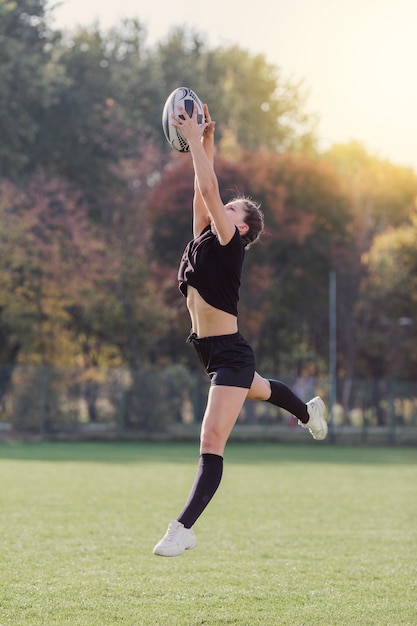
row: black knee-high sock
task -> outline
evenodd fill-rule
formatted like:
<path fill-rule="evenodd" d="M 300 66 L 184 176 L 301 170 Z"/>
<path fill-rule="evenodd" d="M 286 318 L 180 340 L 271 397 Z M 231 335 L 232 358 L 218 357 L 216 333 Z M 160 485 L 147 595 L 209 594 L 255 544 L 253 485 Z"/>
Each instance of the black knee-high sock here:
<path fill-rule="evenodd" d="M 306 405 L 287 385 L 279 381 L 274 380 L 270 380 L 271 390 L 271 396 L 267 401 L 277 406 L 285 409 L 300 420 L 301 422 L 306 423 L 309 421 L 309 416 Z"/>
<path fill-rule="evenodd" d="M 204 510 L 214 495 L 221 481 L 223 469 L 223 457 L 215 454 L 203 453 L 200 457 L 197 473 L 193 486 L 185 506 L 177 520 L 183 524 L 186 529 L 191 527 Z"/>

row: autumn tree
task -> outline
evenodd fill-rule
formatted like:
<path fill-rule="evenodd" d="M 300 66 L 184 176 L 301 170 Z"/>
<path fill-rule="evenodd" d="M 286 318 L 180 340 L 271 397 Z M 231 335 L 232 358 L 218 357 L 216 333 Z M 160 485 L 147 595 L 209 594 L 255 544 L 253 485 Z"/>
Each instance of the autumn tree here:
<path fill-rule="evenodd" d="M 266 265 L 267 279 L 265 286 L 264 305 L 267 309 L 264 321 L 257 335 L 260 353 L 265 355 L 265 366 L 269 371 L 284 369 L 300 376 L 304 371 L 327 372 L 328 350 L 328 297 L 329 271 L 341 263 L 349 244 L 350 206 L 333 169 L 313 159 L 296 157 L 289 154 L 275 155 L 264 152 L 253 158 L 248 154 L 241 164 L 245 180 L 250 181 L 250 193 L 261 202 L 265 212 L 266 229 L 262 244 L 255 251 L 262 265 Z M 259 277 L 260 268 L 255 266 L 254 271 L 249 263 L 249 272 L 255 271 Z"/>
<path fill-rule="evenodd" d="M 115 198 L 112 229 L 105 229 L 92 225 L 80 193 L 76 193 L 59 179 L 47 180 L 42 172 L 33 177 L 24 192 L 9 183 L 3 183 L 0 192 L 0 229 L 2 241 L 2 270 L 0 274 L 0 365 L 13 367 L 17 362 L 79 368 L 92 417 L 102 368 L 127 366 L 131 371 L 146 368 L 153 359 L 152 351 L 162 326 L 166 326 L 170 313 L 161 298 L 159 279 L 149 267 L 147 240 L 149 233 L 145 208 L 141 199 L 154 166 L 150 158 L 142 168 L 136 163 L 124 163 L 120 176 L 131 182 L 125 193 Z M 3 376 L 3 393 L 8 389 Z"/>
<path fill-rule="evenodd" d="M 309 362 L 315 362 L 317 371 L 326 369 L 328 350 L 328 272 L 336 264 L 341 263 L 349 243 L 349 204 L 333 169 L 329 166 L 311 159 L 266 152 L 245 153 L 237 163 L 219 158 L 215 162 L 223 201 L 227 202 L 237 193 L 244 193 L 260 201 L 265 213 L 266 230 L 261 242 L 247 252 L 241 298 L 241 328 L 258 349 L 260 364 L 270 372 L 279 369 L 294 370 L 294 362 L 300 374 Z M 164 174 L 151 199 L 153 232 L 152 247 L 154 258 L 159 264 L 176 270 L 183 247 L 191 236 L 192 184 L 192 168 L 188 155 L 181 155 Z"/>
<path fill-rule="evenodd" d="M 411 225 L 395 228 L 390 228 L 376 237 L 370 250 L 363 260 L 368 273 L 362 284 L 363 297 L 359 309 L 359 316 L 362 322 L 359 331 L 361 335 L 359 361 L 373 377 L 386 377 L 406 379 L 416 378 L 417 370 L 417 359 L 415 347 L 417 338 L 417 220 L 414 213 Z"/>
<path fill-rule="evenodd" d="M 358 376 L 378 377 L 384 375 L 385 370 L 383 349 L 380 338 L 373 334 L 372 339 L 374 343 L 372 350 L 368 347 L 368 360 L 363 358 L 362 343 L 366 339 L 370 347 L 369 320 L 371 306 L 367 286 L 368 267 L 364 261 L 380 235 L 390 228 L 409 228 L 417 194 L 417 176 L 412 169 L 399 166 L 369 153 L 357 141 L 346 145 L 335 145 L 322 157 L 335 167 L 344 190 L 350 201 L 352 217 L 351 234 L 351 243 L 343 273 L 338 272 L 338 302 L 339 332 L 344 334 L 342 340 L 345 347 L 345 366 L 341 373 L 348 379 Z M 384 315 L 379 308 L 378 316 Z M 370 305 L 367 315 L 363 313 Z M 384 334 L 384 330 L 380 328 L 378 332 Z M 371 359 L 371 351 L 375 359 Z"/>
<path fill-rule="evenodd" d="M 2 255 L 1 292 L 3 316 L 18 339 L 20 347 L 20 362 L 68 365 L 75 357 L 68 312 L 73 303 L 83 301 L 98 270 L 101 244 L 93 236 L 84 207 L 78 203 L 79 196 L 69 191 L 67 186 L 60 180 L 46 180 L 44 174 L 40 173 L 26 186 L 25 191 L 4 182 L 1 188 Z"/>

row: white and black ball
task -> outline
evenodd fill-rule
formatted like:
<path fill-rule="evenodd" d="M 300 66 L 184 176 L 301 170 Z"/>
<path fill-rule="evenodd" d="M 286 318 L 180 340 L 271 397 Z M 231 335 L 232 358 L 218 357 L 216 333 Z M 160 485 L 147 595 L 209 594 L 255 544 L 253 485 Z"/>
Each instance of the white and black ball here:
<path fill-rule="evenodd" d="M 180 131 L 172 125 L 171 113 L 183 118 L 179 107 L 183 107 L 188 115 L 191 117 L 193 113 L 194 104 L 197 104 L 197 118 L 198 124 L 204 124 L 204 114 L 203 105 L 199 97 L 190 89 L 186 87 L 178 87 L 168 97 L 165 103 L 162 115 L 162 125 L 165 136 L 170 145 L 179 152 L 189 152 L 189 144 Z"/>

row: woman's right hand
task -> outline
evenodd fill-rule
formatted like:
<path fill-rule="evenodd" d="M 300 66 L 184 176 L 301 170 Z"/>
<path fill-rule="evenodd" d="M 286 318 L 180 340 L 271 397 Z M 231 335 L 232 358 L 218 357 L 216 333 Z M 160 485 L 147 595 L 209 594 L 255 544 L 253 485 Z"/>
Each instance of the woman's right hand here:
<path fill-rule="evenodd" d="M 186 140 L 190 143 L 196 140 L 200 140 L 207 127 L 207 123 L 205 122 L 199 126 L 197 119 L 197 106 L 194 104 L 193 112 L 191 118 L 183 107 L 179 107 L 180 115 L 171 114 L 172 122 L 171 122 L 182 134 Z"/>
<path fill-rule="evenodd" d="M 205 122 L 207 125 L 204 131 L 203 135 L 203 139 L 206 138 L 211 138 L 214 136 L 215 126 L 216 122 L 211 119 L 210 113 L 207 104 L 204 104 L 203 107 L 205 119 Z"/>

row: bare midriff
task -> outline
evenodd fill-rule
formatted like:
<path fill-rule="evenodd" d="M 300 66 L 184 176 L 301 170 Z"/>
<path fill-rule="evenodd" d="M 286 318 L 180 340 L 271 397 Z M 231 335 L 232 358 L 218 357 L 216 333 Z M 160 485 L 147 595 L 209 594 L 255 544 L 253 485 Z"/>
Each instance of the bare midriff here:
<path fill-rule="evenodd" d="M 191 318 L 192 330 L 199 337 L 205 337 L 223 335 L 236 333 L 238 329 L 237 318 L 233 315 L 216 308 L 207 303 L 201 296 L 196 289 L 188 285 L 187 288 L 187 306 Z"/>

